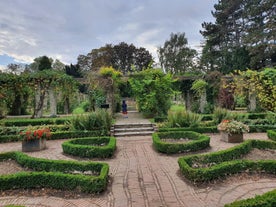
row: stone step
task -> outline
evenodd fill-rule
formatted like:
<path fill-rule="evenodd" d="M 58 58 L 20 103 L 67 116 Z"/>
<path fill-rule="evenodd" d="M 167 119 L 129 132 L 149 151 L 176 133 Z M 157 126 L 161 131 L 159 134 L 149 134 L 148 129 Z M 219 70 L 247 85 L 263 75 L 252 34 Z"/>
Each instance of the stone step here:
<path fill-rule="evenodd" d="M 151 125 L 151 127 L 142 127 L 136 128 L 132 127 L 126 128 L 119 128 L 115 127 L 114 129 L 115 133 L 118 132 L 132 132 L 147 131 L 154 131 L 154 129 Z"/>
<path fill-rule="evenodd" d="M 155 132 L 153 131 L 137 131 L 133 132 L 117 132 L 113 135 L 116 137 L 120 137 L 131 136 L 149 136 L 153 134 Z"/>
<path fill-rule="evenodd" d="M 149 123 L 129 123 L 127 124 L 116 124 L 115 123 L 114 128 L 118 129 L 119 128 L 146 128 L 150 127 L 153 128 L 153 124 Z"/>

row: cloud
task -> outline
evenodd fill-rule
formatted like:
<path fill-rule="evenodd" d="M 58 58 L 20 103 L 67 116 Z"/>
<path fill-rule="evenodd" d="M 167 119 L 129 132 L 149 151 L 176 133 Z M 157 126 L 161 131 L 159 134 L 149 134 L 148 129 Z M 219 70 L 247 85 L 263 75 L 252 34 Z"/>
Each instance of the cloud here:
<path fill-rule="evenodd" d="M 214 4 L 218 0 L 195 0 L 191 1 L 175 0 L 168 1 L 152 0 L 131 0 L 127 1 L 123 0 L 103 0 L 99 1 L 95 0 L 83 0 L 79 1 L 71 0 L 13 0 L 9 1 L 0 1 L 0 56 L 5 54 L 20 62 L 29 63 L 36 57 L 46 55 L 55 59 L 57 58 L 66 63 L 76 63 L 78 54 L 86 54 L 93 49 L 103 46 L 110 43 L 115 44 L 123 41 L 129 43 L 133 43 L 135 46 L 147 48 L 156 58 L 156 49 L 164 43 L 169 37 L 170 33 L 185 32 L 188 42 L 194 47 L 198 46 L 202 38 L 198 31 L 201 29 L 201 23 L 212 20 L 211 13 Z"/>

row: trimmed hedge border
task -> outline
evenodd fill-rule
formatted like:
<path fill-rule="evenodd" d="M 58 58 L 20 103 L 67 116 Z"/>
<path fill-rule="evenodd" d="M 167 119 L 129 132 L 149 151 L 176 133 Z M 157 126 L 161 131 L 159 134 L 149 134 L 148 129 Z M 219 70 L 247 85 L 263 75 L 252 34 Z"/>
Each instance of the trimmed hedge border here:
<path fill-rule="evenodd" d="M 37 187 L 48 187 L 56 189 L 69 190 L 79 189 L 83 192 L 90 193 L 98 193 L 103 191 L 106 189 L 108 180 L 109 165 L 105 163 L 89 162 L 66 161 L 64 160 L 51 160 L 39 158 L 34 158 L 20 152 L 8 152 L 0 154 L 0 161 L 12 159 L 22 166 L 34 170 L 31 172 L 20 172 L 13 174 L 0 176 L 0 190 L 16 189 L 25 188 L 29 189 Z M 83 172 L 88 171 L 99 175 L 71 174 L 77 171 Z"/>
<path fill-rule="evenodd" d="M 269 138 L 274 141 L 276 141 L 276 130 L 268 130 L 267 133 L 268 138 Z"/>
<path fill-rule="evenodd" d="M 84 137 L 89 137 L 104 136 L 108 136 L 109 134 L 110 133 L 105 130 L 97 130 L 93 131 L 67 131 L 53 132 L 51 133 L 52 135 L 50 139 L 50 140 L 63 139 L 75 138 Z M 21 141 L 19 135 L 4 135 L 0 136 L 0 143 L 12 142 Z"/>
<path fill-rule="evenodd" d="M 192 131 L 200 133 L 218 133 L 217 126 L 213 126 L 209 127 L 195 127 L 179 128 L 160 128 L 159 127 L 158 132 L 163 132 L 180 131 Z"/>
<path fill-rule="evenodd" d="M 276 160 L 259 160 L 261 161 L 242 160 L 240 159 L 242 156 L 250 152 L 253 148 L 264 149 L 276 149 L 276 142 L 271 141 L 251 140 L 247 140 L 241 144 L 231 148 L 224 150 L 207 154 L 201 155 L 197 155 L 185 156 L 178 159 L 178 163 L 181 171 L 183 175 L 194 183 L 202 183 L 217 179 L 221 177 L 225 177 L 227 175 L 241 172 L 246 170 L 255 171 L 263 171 L 270 174 L 276 174 Z M 210 163 L 216 164 L 208 168 L 192 168 L 193 164 L 197 162 L 204 164 Z"/>
<path fill-rule="evenodd" d="M 169 154 L 186 152 L 197 151 L 209 147 L 210 137 L 207 136 L 196 132 L 190 131 L 175 131 L 171 132 L 161 132 L 153 133 L 152 137 L 153 141 L 153 144 L 156 150 L 160 152 Z M 184 143 L 175 143 L 165 142 L 161 140 L 166 138 L 174 139 L 187 138 L 192 140 L 192 141 Z"/>
<path fill-rule="evenodd" d="M 13 118 L 9 119 L 4 119 L 0 121 L 0 125 L 7 126 L 29 126 L 27 125 L 35 126 L 42 125 L 57 124 L 55 125 L 66 124 L 64 123 L 72 118 L 70 117 L 65 118 L 61 117 L 63 118 L 40 118 L 36 119 L 26 118 L 19 118 L 17 119 Z"/>
<path fill-rule="evenodd" d="M 80 157 L 91 158 L 105 158 L 112 157 L 116 148 L 116 139 L 113 137 L 89 137 L 87 138 L 80 138 L 67 141 L 63 143 L 62 144 L 63 151 L 66 155 L 67 154 Z M 101 144 L 105 144 L 102 147 Z M 97 145 L 99 146 L 94 146 Z"/>
<path fill-rule="evenodd" d="M 159 128 L 158 131 L 160 132 L 177 131 L 194 131 L 200 133 L 218 133 L 217 126 L 210 126 L 208 127 L 196 127 L 178 128 Z M 267 130 L 272 130 L 276 128 L 275 125 L 249 125 L 250 131 L 251 132 L 267 132 Z"/>
<path fill-rule="evenodd" d="M 273 190 L 263 194 L 264 195 L 258 195 L 253 198 L 251 198 L 243 200 L 232 202 L 234 203 L 227 204 L 223 207 L 265 207 L 272 207 L 276 206 L 276 189 L 274 190 Z"/>

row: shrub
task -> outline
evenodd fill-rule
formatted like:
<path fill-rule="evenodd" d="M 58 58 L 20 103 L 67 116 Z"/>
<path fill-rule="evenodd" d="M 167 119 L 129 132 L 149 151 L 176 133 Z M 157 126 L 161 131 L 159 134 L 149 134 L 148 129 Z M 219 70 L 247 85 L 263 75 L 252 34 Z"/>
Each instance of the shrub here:
<path fill-rule="evenodd" d="M 34 158 L 20 152 L 9 152 L 0 154 L 0 161 L 11 159 L 15 160 L 19 164 L 33 171 L 31 172 L 19 172 L 15 174 L 3 175 L 0 176 L 0 190 L 17 189 L 24 188 L 47 187 L 56 189 L 69 190 L 80 190 L 83 192 L 92 193 L 96 193 L 101 192 L 106 189 L 109 168 L 108 164 L 103 163 L 91 162 L 63 161 L 65 160 L 50 160 L 39 158 Z M 88 172 L 91 174 L 84 174 L 84 172 Z"/>
<path fill-rule="evenodd" d="M 276 130 L 268 130 L 267 133 L 267 135 L 271 140 L 276 141 Z"/>
<path fill-rule="evenodd" d="M 99 129 L 110 130 L 110 129 L 112 122 L 112 117 L 110 113 L 106 110 L 102 109 L 98 109 L 97 111 L 84 115 L 80 115 L 74 116 L 70 121 L 72 130 L 88 130 L 93 131 L 91 130 Z"/>
<path fill-rule="evenodd" d="M 154 148 L 160 152 L 169 154 L 176 153 L 188 152 L 193 151 L 197 151 L 209 147 L 210 137 L 194 132 L 190 131 L 180 131 L 178 132 L 175 131 L 171 132 L 164 132 L 154 133 L 152 136 Z M 186 138 L 192 141 L 181 143 L 172 143 L 164 141 L 164 139 L 180 139 L 182 138 Z"/>
<path fill-rule="evenodd" d="M 0 121 L 0 124 L 3 126 L 9 127 L 18 126 L 18 127 L 23 126 L 30 126 L 28 125 L 34 126 L 43 125 L 60 124 L 64 124 L 72 117 L 69 117 L 65 118 L 44 118 L 32 119 L 28 118 L 18 119 L 4 119 Z"/>
<path fill-rule="evenodd" d="M 226 109 L 218 107 L 217 106 L 214 110 L 213 119 L 216 124 L 219 124 L 223 119 L 227 119 L 231 118 L 231 113 Z"/>
<path fill-rule="evenodd" d="M 93 158 L 104 158 L 111 157 L 113 154 L 116 148 L 116 139 L 113 137 L 95 137 L 93 138 L 87 138 L 75 139 L 67 141 L 62 144 L 63 152 L 66 154 L 82 157 Z"/>
<path fill-rule="evenodd" d="M 276 160 L 262 160 L 258 161 L 244 160 L 239 159 L 244 155 L 248 153 L 254 148 L 264 149 L 268 148 L 272 149 L 276 149 L 276 143 L 271 141 L 251 140 L 247 140 L 241 144 L 231 148 L 224 150 L 216 152 L 206 154 L 202 155 L 195 155 L 182 157 L 178 159 L 179 166 L 183 175 L 190 180 L 195 183 L 209 182 L 209 181 L 223 177 L 227 175 L 237 173 L 248 170 L 250 171 L 265 172 L 271 174 L 276 174 Z M 201 168 L 202 163 L 203 166 L 208 165 L 212 167 L 202 167 Z"/>
<path fill-rule="evenodd" d="M 159 128 L 158 130 L 159 132 L 163 132 L 180 131 L 192 131 L 200 133 L 216 133 L 218 132 L 217 127 L 218 126 L 213 126 L 209 127 L 195 127 L 179 128 Z"/>
<path fill-rule="evenodd" d="M 168 121 L 167 126 L 170 127 L 196 127 L 200 125 L 201 120 L 202 116 L 198 114 L 188 111 L 184 110 L 182 111 L 178 110 L 174 112 L 173 111 L 169 111 L 168 114 Z"/>
<path fill-rule="evenodd" d="M 276 206 L 276 189 L 262 195 L 258 195 L 253 198 L 246 199 L 244 200 L 236 201 L 230 204 L 227 204 L 223 207 L 272 207 Z"/>

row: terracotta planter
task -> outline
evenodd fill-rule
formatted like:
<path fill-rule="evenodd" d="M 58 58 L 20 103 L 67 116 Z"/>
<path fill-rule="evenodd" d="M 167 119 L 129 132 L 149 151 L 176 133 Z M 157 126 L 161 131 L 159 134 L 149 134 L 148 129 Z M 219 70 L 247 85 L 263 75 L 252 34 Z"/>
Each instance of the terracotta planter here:
<path fill-rule="evenodd" d="M 220 131 L 221 136 L 221 140 L 229 143 L 236 143 L 243 142 L 243 136 L 242 132 L 241 134 L 231 134 L 231 135 L 223 131 Z"/>
<path fill-rule="evenodd" d="M 22 141 L 22 151 L 24 152 L 28 152 L 39 151 L 45 149 L 46 149 L 46 139 L 42 138 L 44 139 L 39 139 L 28 141 Z"/>

